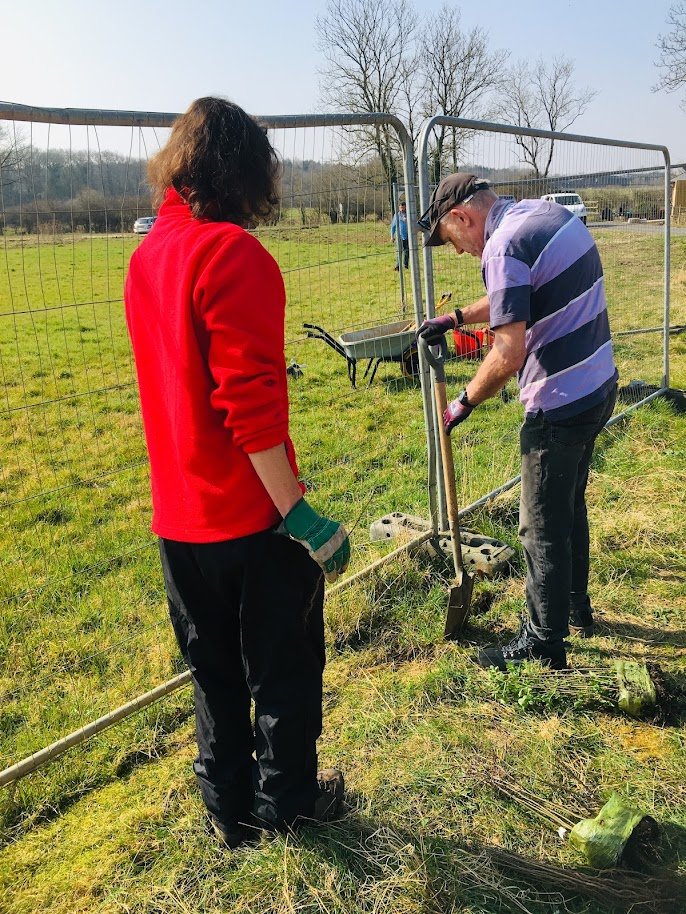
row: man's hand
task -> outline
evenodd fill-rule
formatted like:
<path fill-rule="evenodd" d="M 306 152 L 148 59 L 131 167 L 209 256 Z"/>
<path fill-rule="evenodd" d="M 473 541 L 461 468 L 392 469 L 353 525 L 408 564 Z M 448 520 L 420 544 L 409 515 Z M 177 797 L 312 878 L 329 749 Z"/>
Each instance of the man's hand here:
<path fill-rule="evenodd" d="M 450 434 L 453 428 L 468 418 L 473 410 L 473 407 L 462 404 L 459 399 L 455 399 L 448 405 L 443 414 L 443 423 L 446 434 Z"/>
<path fill-rule="evenodd" d="M 421 336 L 431 345 L 438 343 L 448 330 L 453 330 L 463 323 L 461 319 L 461 312 L 457 311 L 424 321 L 416 333 L 417 340 Z"/>
<path fill-rule="evenodd" d="M 320 565 L 328 582 L 332 583 L 347 569 L 350 558 L 350 545 L 347 531 L 343 525 L 319 515 L 302 497 L 284 517 L 280 530 L 303 544 L 308 550 L 313 559 Z"/>
<path fill-rule="evenodd" d="M 521 369 L 527 357 L 526 344 L 526 322 L 515 322 L 495 328 L 494 341 L 486 357 L 468 384 L 473 404 L 479 404 L 498 393 L 508 381 L 512 377 Z"/>

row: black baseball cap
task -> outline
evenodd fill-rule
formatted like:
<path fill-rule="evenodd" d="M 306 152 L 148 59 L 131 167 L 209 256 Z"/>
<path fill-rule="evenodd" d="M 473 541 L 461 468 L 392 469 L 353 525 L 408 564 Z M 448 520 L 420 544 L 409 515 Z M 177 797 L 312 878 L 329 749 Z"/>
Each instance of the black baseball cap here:
<path fill-rule="evenodd" d="M 485 180 L 473 174 L 467 173 L 454 173 L 443 179 L 438 185 L 432 194 L 430 206 L 417 222 L 420 229 L 429 233 L 424 242 L 425 246 L 436 246 L 442 244 L 438 236 L 438 224 L 440 219 L 455 206 L 465 203 L 478 191 L 488 189 L 489 183 Z"/>

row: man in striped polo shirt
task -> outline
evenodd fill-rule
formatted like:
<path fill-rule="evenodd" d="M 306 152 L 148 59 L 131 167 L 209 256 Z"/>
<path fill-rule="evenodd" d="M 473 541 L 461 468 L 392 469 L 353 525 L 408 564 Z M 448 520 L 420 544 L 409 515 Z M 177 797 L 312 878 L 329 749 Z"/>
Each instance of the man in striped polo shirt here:
<path fill-rule="evenodd" d="M 564 639 L 571 627 L 584 637 L 593 633 L 593 617 L 588 593 L 589 539 L 585 492 L 595 439 L 613 412 L 618 375 L 613 358 L 600 257 L 592 237 L 580 219 L 558 204 L 541 200 L 501 201 L 485 181 L 472 174 L 458 173 L 445 178 L 436 188 L 429 208 L 417 223 L 427 234 L 425 245 L 452 244 L 458 254 L 467 253 L 480 258 L 487 295 L 461 310 L 424 322 L 418 333 L 433 341 L 462 324 L 489 322 L 495 342 L 473 379 L 444 412 L 443 423 L 448 433 L 485 400 L 497 394 L 511 376 L 517 375 L 526 417 L 520 433 L 522 476 L 519 532 L 527 564 L 526 598 L 529 618 L 523 622 L 519 633 L 508 645 L 487 647 L 478 655 L 480 664 L 505 669 L 505 665 L 535 658 L 554 668 L 567 667 Z"/>

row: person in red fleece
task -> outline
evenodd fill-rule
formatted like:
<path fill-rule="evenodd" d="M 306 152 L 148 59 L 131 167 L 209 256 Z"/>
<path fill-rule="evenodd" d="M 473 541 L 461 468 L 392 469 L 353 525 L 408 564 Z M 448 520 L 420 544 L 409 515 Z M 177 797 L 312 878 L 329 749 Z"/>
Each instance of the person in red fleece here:
<path fill-rule="evenodd" d="M 152 530 L 158 537 L 171 623 L 194 684 L 198 756 L 193 765 L 214 832 L 231 847 L 248 838 L 253 825 L 283 830 L 305 819 L 327 819 L 337 812 L 343 793 L 343 776 L 337 769 L 317 770 L 316 742 L 322 727 L 322 676 L 324 665 L 323 578 L 332 581 L 348 567 L 350 548 L 345 527 L 318 514 L 304 499 L 288 425 L 288 397 L 284 347 L 285 290 L 278 264 L 247 229 L 270 214 L 277 201 L 278 160 L 263 129 L 239 107 L 221 98 L 201 98 L 175 121 L 168 143 L 149 163 L 149 179 L 160 207 L 155 226 L 132 256 L 125 288 L 126 315 L 138 377 L 142 414 L 150 460 L 153 509 Z M 251 698 L 255 704 L 255 727 L 251 723 Z"/>

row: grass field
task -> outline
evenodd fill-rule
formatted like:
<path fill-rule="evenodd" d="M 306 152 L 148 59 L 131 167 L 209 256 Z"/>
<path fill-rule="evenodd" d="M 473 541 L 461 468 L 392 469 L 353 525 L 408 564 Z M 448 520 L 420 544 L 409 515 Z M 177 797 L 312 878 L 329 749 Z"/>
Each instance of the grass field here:
<path fill-rule="evenodd" d="M 322 761 L 343 766 L 350 790 L 348 816 L 335 827 L 223 855 L 204 831 L 202 808 L 190 774 L 193 740 L 189 694 L 181 692 L 0 794 L 0 912 L 116 912 L 476 912 L 531 910 L 605 911 L 608 906 L 583 900 L 498 865 L 482 846 L 514 849 L 528 858 L 580 867 L 580 857 L 521 806 L 493 787 L 500 767 L 551 800 L 596 809 L 613 788 L 656 816 L 664 827 L 663 860 L 672 867 L 686 858 L 684 705 L 665 726 L 627 720 L 608 707 L 571 703 L 560 693 L 521 702 L 520 684 L 503 690 L 471 663 L 473 646 L 510 634 L 524 605 L 520 551 L 512 576 L 478 585 L 475 615 L 462 645 L 445 645 L 441 638 L 448 568 L 403 559 L 326 603 L 329 651 Z M 132 238 L 64 238 L 39 245 L 5 240 L 0 278 L 0 367 L 2 371 L 2 544 L 0 632 L 0 755 L 5 766 L 178 671 L 171 641 L 148 519 L 147 469 L 119 294 Z M 367 524 L 390 510 L 427 515 L 425 440 L 418 383 L 402 378 L 398 364 L 383 363 L 373 384 L 350 389 L 344 360 L 322 343 L 304 338 L 302 322 L 319 323 L 334 332 L 393 321 L 402 313 L 386 227 L 374 223 L 307 230 L 277 229 L 264 237 L 285 274 L 289 300 L 286 356 L 302 365 L 304 377 L 292 382 L 293 434 L 314 504 L 354 527 L 354 568 L 362 567 L 386 549 L 367 543 Z M 643 408 L 601 438 L 589 495 L 594 559 L 591 591 L 600 616 L 600 636 L 572 645 L 572 664 L 602 667 L 618 656 L 660 662 L 676 690 L 685 688 L 686 576 L 684 506 L 686 426 L 668 403 Z M 658 325 L 661 319 L 659 238 L 599 233 L 615 330 Z M 473 500 L 516 472 L 517 403 L 494 400 L 475 414 L 455 442 L 461 502 Z M 660 339 L 656 336 L 619 337 L 616 349 L 623 380 L 660 381 Z M 477 262 L 438 252 L 436 290 L 452 289 L 457 304 L 480 294 Z M 500 498 L 469 524 L 516 545 L 516 492 Z M 686 321 L 686 239 L 676 238 L 673 250 L 673 324 Z M 686 341 L 673 337 L 672 385 L 686 387 Z M 448 372 L 452 391 L 474 371 L 474 364 L 454 361 Z"/>

